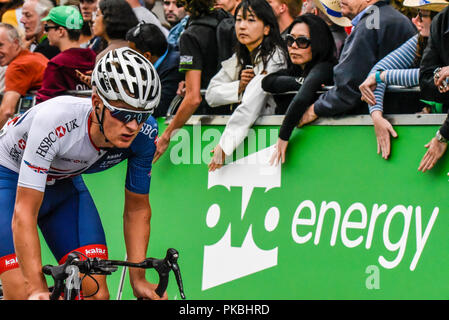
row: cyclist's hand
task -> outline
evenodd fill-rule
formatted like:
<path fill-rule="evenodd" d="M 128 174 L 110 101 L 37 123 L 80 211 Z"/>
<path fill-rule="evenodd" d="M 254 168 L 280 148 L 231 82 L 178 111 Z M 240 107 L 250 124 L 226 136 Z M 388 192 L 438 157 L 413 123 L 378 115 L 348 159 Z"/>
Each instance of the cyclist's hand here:
<path fill-rule="evenodd" d="M 158 285 L 150 283 L 149 282 L 145 280 L 140 280 L 142 281 L 134 282 L 133 287 L 133 292 L 135 297 L 140 298 L 154 300 L 168 300 L 168 297 L 166 291 L 161 298 L 155 291 Z"/>
<path fill-rule="evenodd" d="M 28 300 L 50 300 L 50 292 L 46 291 L 48 292 L 36 292 L 32 294 L 28 297 Z"/>

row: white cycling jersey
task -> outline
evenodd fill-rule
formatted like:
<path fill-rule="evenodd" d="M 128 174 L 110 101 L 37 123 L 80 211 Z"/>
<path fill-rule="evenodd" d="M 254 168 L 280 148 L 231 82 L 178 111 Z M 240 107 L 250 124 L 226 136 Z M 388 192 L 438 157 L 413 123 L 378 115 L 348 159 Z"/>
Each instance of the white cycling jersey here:
<path fill-rule="evenodd" d="M 46 183 L 50 183 L 56 179 L 62 179 L 82 173 L 103 156 L 107 152 L 97 148 L 90 139 L 89 131 L 92 108 L 91 99 L 68 96 L 60 96 L 38 104 L 22 115 L 11 120 L 0 130 L 0 165 L 19 173 L 18 185 L 44 192 Z"/>

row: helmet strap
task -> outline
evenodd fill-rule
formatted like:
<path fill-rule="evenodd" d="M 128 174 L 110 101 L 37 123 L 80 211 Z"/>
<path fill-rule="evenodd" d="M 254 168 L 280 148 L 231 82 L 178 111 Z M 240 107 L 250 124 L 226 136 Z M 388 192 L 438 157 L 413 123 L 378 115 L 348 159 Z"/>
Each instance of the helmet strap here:
<path fill-rule="evenodd" d="M 105 139 L 105 142 L 108 143 L 109 141 L 106 136 L 104 131 L 104 127 L 103 124 L 104 120 L 105 106 L 103 106 L 102 114 L 101 115 L 101 120 L 97 112 L 98 107 L 97 105 L 95 109 L 95 113 L 98 123 L 99 123 L 99 127 L 100 131 L 103 135 Z"/>

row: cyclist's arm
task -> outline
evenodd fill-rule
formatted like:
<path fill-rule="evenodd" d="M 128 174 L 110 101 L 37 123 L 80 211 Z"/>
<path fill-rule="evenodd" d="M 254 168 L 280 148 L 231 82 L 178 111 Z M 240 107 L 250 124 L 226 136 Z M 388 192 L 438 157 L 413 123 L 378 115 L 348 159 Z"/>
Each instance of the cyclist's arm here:
<path fill-rule="evenodd" d="M 128 259 L 130 262 L 139 262 L 145 259 L 147 251 L 150 232 L 150 227 L 151 209 L 148 194 L 138 194 L 125 189 L 124 227 L 124 234 Z M 129 268 L 131 285 L 137 281 L 145 279 L 145 269 Z"/>
<path fill-rule="evenodd" d="M 37 227 L 37 217 L 43 198 L 44 193 L 34 189 L 18 186 L 16 196 L 16 200 L 12 224 L 14 244 L 17 257 L 26 285 L 28 294 L 30 295 L 41 292 L 48 292 L 48 288 L 44 277 L 41 271 L 42 267 L 40 244 Z"/>

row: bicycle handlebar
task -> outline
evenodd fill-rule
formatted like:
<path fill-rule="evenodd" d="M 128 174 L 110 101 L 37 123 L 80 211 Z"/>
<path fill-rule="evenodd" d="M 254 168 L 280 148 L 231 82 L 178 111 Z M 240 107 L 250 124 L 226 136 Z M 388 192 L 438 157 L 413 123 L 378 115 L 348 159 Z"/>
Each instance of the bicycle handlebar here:
<path fill-rule="evenodd" d="M 139 263 L 134 263 L 126 261 L 112 260 L 105 260 L 97 258 L 87 258 L 84 260 L 80 260 L 81 253 L 75 252 L 70 253 L 65 263 L 58 266 L 45 265 L 42 269 L 43 273 L 52 276 L 55 283 L 50 298 L 52 300 L 58 299 L 64 289 L 64 282 L 70 275 L 70 266 L 74 266 L 78 267 L 80 273 L 88 275 L 95 274 L 104 275 L 108 275 L 117 270 L 118 265 L 127 267 L 149 269 L 153 268 L 158 272 L 159 278 L 159 282 L 155 292 L 161 297 L 166 290 L 169 279 L 169 273 L 171 270 L 174 272 L 181 298 L 185 299 L 181 275 L 178 263 L 179 254 L 177 249 L 169 248 L 164 259 L 148 258 Z"/>

